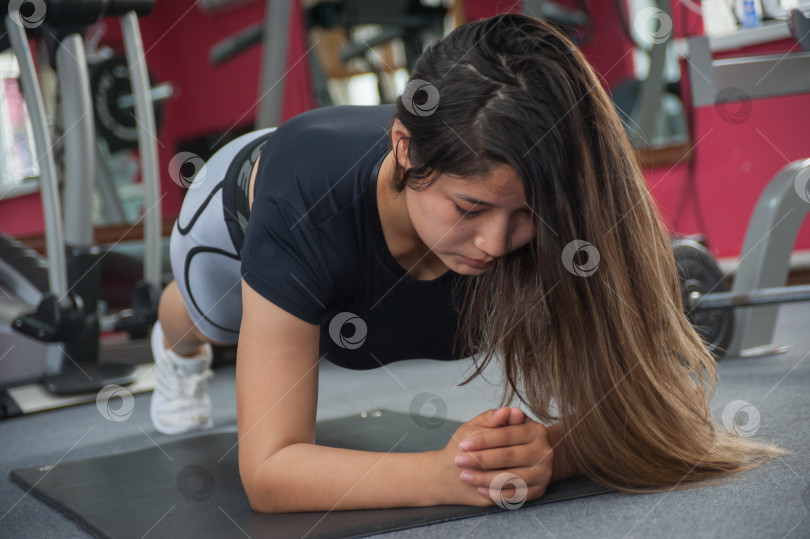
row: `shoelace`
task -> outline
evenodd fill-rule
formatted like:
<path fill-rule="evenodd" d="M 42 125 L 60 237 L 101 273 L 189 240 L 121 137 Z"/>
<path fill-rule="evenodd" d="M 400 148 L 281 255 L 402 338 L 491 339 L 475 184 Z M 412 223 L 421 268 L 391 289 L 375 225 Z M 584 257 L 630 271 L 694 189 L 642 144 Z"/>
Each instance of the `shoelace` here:
<path fill-rule="evenodd" d="M 207 369 L 200 373 L 194 373 L 190 374 L 185 377 L 185 387 L 184 396 L 191 397 L 199 397 L 203 391 L 205 382 L 213 377 L 213 372 L 209 369 Z"/>
<path fill-rule="evenodd" d="M 205 382 L 213 377 L 213 373 L 209 368 L 200 373 L 183 373 L 168 360 L 157 363 L 158 374 L 158 387 L 166 398 L 177 400 L 178 399 L 193 399 L 198 397 L 203 391 Z"/>

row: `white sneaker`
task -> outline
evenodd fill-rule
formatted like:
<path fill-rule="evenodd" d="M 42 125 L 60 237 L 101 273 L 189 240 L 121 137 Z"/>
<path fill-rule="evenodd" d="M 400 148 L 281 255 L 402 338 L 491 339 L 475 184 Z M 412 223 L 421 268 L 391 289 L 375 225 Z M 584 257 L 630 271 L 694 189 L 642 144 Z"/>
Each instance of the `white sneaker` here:
<path fill-rule="evenodd" d="M 156 384 L 151 398 L 150 414 L 153 425 L 161 433 L 171 435 L 197 430 L 213 428 L 210 398 L 208 394 L 207 381 L 214 376 L 210 369 L 212 358 L 212 347 L 205 343 L 203 354 L 189 358 L 181 357 L 170 350 L 166 350 L 163 344 L 163 333 L 160 322 L 156 322 L 152 332 L 151 345 L 156 367 Z"/>

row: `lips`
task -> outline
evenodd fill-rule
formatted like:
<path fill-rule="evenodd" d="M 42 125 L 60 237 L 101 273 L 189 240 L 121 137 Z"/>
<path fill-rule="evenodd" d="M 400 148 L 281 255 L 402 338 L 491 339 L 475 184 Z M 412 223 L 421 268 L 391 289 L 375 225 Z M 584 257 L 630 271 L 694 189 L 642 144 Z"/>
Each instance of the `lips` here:
<path fill-rule="evenodd" d="M 462 256 L 465 263 L 473 267 L 480 268 L 485 268 L 491 266 L 495 259 L 484 260 L 486 259 L 472 259 Z"/>

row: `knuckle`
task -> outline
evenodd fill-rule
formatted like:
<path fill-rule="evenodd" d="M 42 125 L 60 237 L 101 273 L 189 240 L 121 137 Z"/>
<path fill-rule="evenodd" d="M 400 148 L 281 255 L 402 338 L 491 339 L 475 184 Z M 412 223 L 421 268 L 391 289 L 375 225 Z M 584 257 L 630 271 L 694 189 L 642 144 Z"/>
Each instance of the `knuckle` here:
<path fill-rule="evenodd" d="M 554 454 L 553 450 L 549 449 L 544 450 L 540 450 L 537 454 L 537 458 L 536 465 L 547 463 L 549 464 L 553 462 Z"/>
<path fill-rule="evenodd" d="M 497 433 L 497 437 L 499 444 L 504 445 L 509 445 L 511 440 L 511 435 L 510 437 L 509 429 L 501 428 Z"/>
<path fill-rule="evenodd" d="M 515 452 L 514 448 L 510 447 L 506 447 L 501 450 L 501 455 L 504 461 L 510 462 L 514 460 L 515 458 Z"/>

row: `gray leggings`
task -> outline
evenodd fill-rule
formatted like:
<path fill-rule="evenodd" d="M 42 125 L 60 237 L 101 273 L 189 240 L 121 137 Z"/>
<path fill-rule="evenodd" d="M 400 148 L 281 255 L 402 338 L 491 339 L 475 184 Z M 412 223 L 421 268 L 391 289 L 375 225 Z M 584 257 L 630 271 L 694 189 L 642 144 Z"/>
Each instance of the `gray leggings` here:
<path fill-rule="evenodd" d="M 222 195 L 223 180 L 231 163 L 241 149 L 254 140 L 275 130 L 268 128 L 246 134 L 228 143 L 215 153 L 198 173 L 186 194 L 171 236 L 170 249 L 172 272 L 192 320 L 199 331 L 213 341 L 225 344 L 236 344 L 238 337 L 242 313 L 241 282 L 241 260 L 233 244 L 225 222 Z"/>

